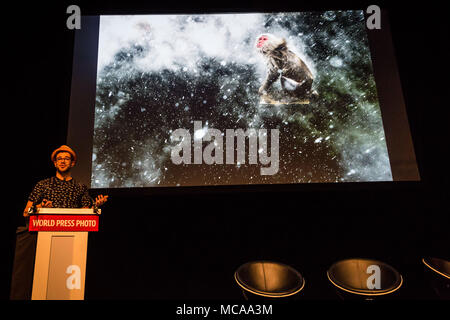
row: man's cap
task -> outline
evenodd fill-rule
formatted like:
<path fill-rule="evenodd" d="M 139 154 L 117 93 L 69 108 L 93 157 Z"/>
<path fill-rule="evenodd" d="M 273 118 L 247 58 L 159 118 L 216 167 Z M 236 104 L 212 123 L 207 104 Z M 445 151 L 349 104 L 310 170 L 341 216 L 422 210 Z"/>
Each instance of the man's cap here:
<path fill-rule="evenodd" d="M 77 159 L 76 153 L 68 146 L 67 145 L 63 145 L 61 146 L 55 150 L 53 152 L 51 156 L 51 160 L 54 162 L 56 159 L 56 155 L 60 152 L 66 152 L 70 153 L 72 157 L 72 161 L 76 161 Z"/>

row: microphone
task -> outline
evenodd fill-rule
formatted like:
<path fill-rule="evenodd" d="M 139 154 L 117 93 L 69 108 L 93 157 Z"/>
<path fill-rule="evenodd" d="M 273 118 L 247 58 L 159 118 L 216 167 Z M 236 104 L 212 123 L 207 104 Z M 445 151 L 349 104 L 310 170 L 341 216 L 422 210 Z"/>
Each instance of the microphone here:
<path fill-rule="evenodd" d="M 36 204 L 33 202 L 32 206 L 28 209 L 28 214 L 33 214 L 37 212 Z"/>

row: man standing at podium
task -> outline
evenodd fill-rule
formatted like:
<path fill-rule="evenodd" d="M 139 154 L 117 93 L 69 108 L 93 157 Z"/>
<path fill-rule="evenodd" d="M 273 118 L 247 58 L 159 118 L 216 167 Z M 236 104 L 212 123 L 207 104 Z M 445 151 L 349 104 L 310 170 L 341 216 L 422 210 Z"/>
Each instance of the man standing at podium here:
<path fill-rule="evenodd" d="M 59 208 L 89 208 L 94 206 L 99 207 L 107 201 L 108 196 L 99 195 L 94 201 L 89 195 L 87 186 L 77 182 L 71 177 L 71 170 L 76 163 L 77 157 L 75 152 L 69 146 L 63 145 L 52 153 L 51 159 L 56 169 L 56 175 L 52 177 L 38 182 L 35 186 L 29 197 L 25 208 L 23 214 L 26 219 L 26 226 L 17 228 L 17 234 L 15 254 L 11 286 L 10 299 L 18 300 L 26 300 L 31 299 L 32 284 L 36 246 L 37 234 L 33 232 L 28 232 L 28 225 L 30 210 L 32 208 L 52 207 Z"/>

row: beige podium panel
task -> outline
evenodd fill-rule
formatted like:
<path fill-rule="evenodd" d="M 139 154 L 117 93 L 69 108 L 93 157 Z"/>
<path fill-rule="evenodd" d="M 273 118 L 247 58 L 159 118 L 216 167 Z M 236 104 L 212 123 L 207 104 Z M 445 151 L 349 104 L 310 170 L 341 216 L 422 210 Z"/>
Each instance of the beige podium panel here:
<path fill-rule="evenodd" d="M 33 224 L 39 230 L 58 230 L 56 231 L 39 231 L 37 241 L 35 264 L 32 294 L 32 300 L 83 300 L 84 296 L 87 252 L 88 232 L 83 230 L 83 225 L 96 223 L 93 220 L 85 219 L 86 215 L 96 215 L 92 209 L 71 209 L 43 208 L 38 210 L 36 217 L 30 223 L 30 231 Z M 90 231 L 97 231 L 92 228 L 88 229 Z M 98 228 L 98 219 L 95 227 Z M 39 219 L 39 223 L 35 222 Z"/>

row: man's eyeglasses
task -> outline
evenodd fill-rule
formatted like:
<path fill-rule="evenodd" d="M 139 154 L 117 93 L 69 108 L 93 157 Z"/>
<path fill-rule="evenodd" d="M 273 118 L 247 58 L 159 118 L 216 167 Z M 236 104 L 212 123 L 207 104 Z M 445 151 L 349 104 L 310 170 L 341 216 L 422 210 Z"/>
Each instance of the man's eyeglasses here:
<path fill-rule="evenodd" d="M 66 161 L 70 162 L 71 160 L 71 158 L 56 158 L 56 161 L 59 162 Z"/>

